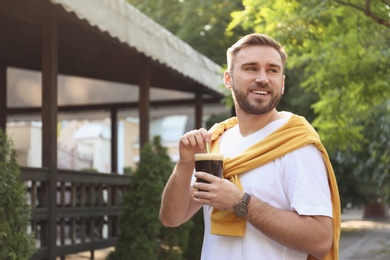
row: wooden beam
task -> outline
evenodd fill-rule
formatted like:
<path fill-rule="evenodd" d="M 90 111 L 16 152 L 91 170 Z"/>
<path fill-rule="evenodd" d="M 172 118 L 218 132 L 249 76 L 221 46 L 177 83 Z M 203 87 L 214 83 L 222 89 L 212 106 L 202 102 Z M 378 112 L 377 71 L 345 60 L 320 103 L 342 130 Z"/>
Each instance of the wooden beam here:
<path fill-rule="evenodd" d="M 113 173 L 117 173 L 118 171 L 118 122 L 117 109 L 113 109 L 109 112 L 111 112 L 111 172 Z"/>
<path fill-rule="evenodd" d="M 7 111 L 7 83 L 6 72 L 6 68 L 5 66 L 0 64 L 0 128 L 3 129 L 4 134 L 6 131 Z"/>
<path fill-rule="evenodd" d="M 42 54 L 42 133 L 43 137 L 42 140 L 43 143 L 42 148 L 42 167 L 56 168 L 57 162 L 56 153 L 52 153 L 53 151 L 57 151 L 57 105 L 57 96 L 58 58 L 58 39 L 57 22 L 55 16 L 51 11 L 51 4 L 47 1 L 43 1 L 44 5 L 43 25 Z"/>
<path fill-rule="evenodd" d="M 106 110 L 106 111 L 114 109 L 121 110 L 132 109 L 139 108 L 139 102 L 129 102 L 127 103 L 109 103 L 86 105 L 82 105 L 58 106 L 58 112 L 71 113 L 75 112 L 88 111 Z M 154 108 L 163 107 L 169 107 L 190 106 L 197 102 L 193 99 L 176 99 L 172 100 L 162 100 L 150 101 L 150 107 Z M 11 115 L 20 114 L 30 114 L 41 113 L 41 107 L 14 107 L 7 109 L 7 113 Z M 203 104 L 216 104 L 220 102 L 220 100 L 215 98 L 203 98 L 202 100 Z"/>
<path fill-rule="evenodd" d="M 49 0 L 41 1 L 42 5 L 42 44 L 41 48 L 42 62 L 42 166 L 49 168 L 50 174 L 49 179 L 49 183 L 45 185 L 42 200 L 43 206 L 49 206 L 49 222 L 43 225 L 43 235 L 41 243 L 49 248 L 49 259 L 56 259 L 57 215 L 57 182 L 58 178 L 57 163 L 57 91 L 58 63 L 58 22 Z"/>
<path fill-rule="evenodd" d="M 145 144 L 149 142 L 149 134 L 150 112 L 150 81 L 151 67 L 149 61 L 145 60 L 140 68 L 139 75 L 139 89 L 140 87 L 139 96 L 139 107 L 140 129 L 140 147 L 142 148 Z"/>
<path fill-rule="evenodd" d="M 202 91 L 198 91 L 196 92 L 195 103 L 195 128 L 198 129 L 202 127 L 203 109 L 203 96 Z"/>

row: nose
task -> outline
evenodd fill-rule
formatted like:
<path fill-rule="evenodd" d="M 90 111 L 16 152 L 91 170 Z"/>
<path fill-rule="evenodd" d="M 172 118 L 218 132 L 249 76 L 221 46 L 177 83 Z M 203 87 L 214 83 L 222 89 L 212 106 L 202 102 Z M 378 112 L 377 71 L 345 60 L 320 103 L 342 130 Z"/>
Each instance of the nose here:
<path fill-rule="evenodd" d="M 262 70 L 260 70 L 256 75 L 255 82 L 262 84 L 267 84 L 269 82 L 266 72 Z"/>

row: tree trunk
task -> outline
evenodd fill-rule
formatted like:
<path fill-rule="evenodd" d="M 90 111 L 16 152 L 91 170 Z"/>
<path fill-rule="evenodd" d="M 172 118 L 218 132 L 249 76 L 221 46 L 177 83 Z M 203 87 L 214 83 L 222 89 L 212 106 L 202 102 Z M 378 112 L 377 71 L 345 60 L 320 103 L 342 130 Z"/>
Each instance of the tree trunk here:
<path fill-rule="evenodd" d="M 381 198 L 378 197 L 375 201 L 371 203 L 364 206 L 363 217 L 363 218 L 368 219 L 389 219 L 389 206 L 383 202 Z"/>

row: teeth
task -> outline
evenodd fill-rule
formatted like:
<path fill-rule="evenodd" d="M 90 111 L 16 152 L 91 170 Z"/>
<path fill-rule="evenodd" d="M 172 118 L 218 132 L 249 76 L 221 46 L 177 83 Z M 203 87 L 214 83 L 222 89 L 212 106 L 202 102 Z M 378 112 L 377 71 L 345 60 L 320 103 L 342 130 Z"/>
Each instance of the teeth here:
<path fill-rule="evenodd" d="M 269 93 L 266 91 L 253 91 L 253 93 L 258 94 L 265 95 Z"/>

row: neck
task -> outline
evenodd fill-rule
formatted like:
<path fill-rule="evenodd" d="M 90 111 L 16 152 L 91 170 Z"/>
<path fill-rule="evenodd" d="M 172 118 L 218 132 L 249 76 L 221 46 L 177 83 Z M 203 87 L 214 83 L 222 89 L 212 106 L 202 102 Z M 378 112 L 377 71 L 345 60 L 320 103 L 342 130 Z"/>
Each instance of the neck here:
<path fill-rule="evenodd" d="M 281 116 L 277 110 L 273 108 L 273 110 L 267 113 L 268 114 L 258 115 L 253 115 L 247 114 L 242 111 L 237 111 L 237 115 L 238 123 L 241 135 L 245 137 L 261 129 L 270 123 L 276 120 L 281 118 Z"/>

